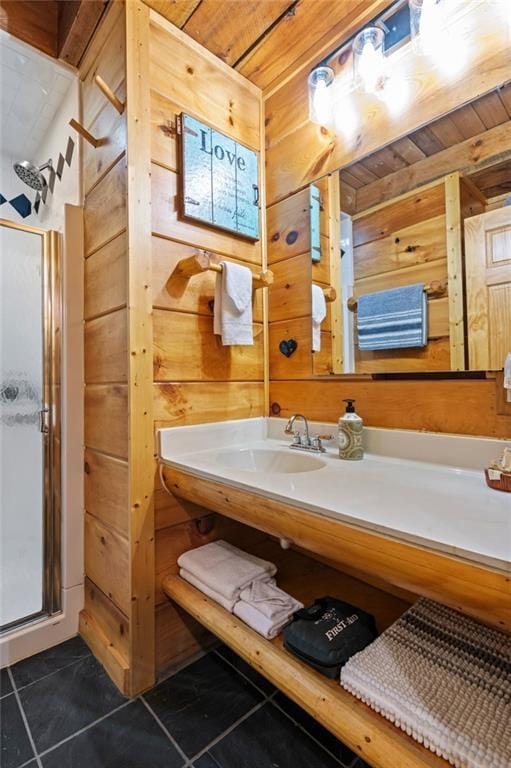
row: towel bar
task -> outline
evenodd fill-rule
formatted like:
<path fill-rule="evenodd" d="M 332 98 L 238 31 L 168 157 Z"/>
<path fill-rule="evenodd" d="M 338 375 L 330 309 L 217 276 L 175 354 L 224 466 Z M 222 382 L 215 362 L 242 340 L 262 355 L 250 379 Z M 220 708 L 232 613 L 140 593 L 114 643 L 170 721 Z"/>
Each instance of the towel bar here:
<path fill-rule="evenodd" d="M 434 281 L 429 284 L 425 285 L 424 290 L 428 297 L 433 298 L 438 298 L 446 295 L 448 288 L 447 281 Z M 347 307 L 351 312 L 356 312 L 358 307 L 358 301 L 354 296 L 347 299 Z"/>
<path fill-rule="evenodd" d="M 222 266 L 216 260 L 221 257 L 206 251 L 199 251 L 191 256 L 180 260 L 175 267 L 168 280 L 167 285 L 176 279 L 187 280 L 195 275 L 202 273 L 209 270 L 219 273 L 222 271 Z M 273 283 L 274 277 L 271 271 L 267 270 L 253 275 L 253 287 L 256 289 L 269 286 Z"/>

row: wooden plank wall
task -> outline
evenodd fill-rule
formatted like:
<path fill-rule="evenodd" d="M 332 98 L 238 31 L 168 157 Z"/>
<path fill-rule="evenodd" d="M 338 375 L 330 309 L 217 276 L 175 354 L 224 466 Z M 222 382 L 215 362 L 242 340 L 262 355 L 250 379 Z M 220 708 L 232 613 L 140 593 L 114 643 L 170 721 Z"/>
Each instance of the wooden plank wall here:
<path fill-rule="evenodd" d="M 321 237 L 321 260 L 313 264 L 311 256 L 309 188 L 301 190 L 280 203 L 270 206 L 267 211 L 267 232 L 268 264 L 274 275 L 274 283 L 269 289 L 269 361 L 270 377 L 274 379 L 289 378 L 307 378 L 313 375 L 332 373 L 332 316 L 331 305 L 327 303 L 327 317 L 322 324 L 321 351 L 313 354 L 311 350 L 312 338 L 312 322 L 311 281 L 323 288 L 330 286 L 331 274 L 330 233 L 328 203 L 328 178 L 324 177 L 316 183 L 321 195 L 320 233 Z M 298 345 L 291 357 L 286 357 L 279 349 L 280 341 L 294 339 Z"/>
<path fill-rule="evenodd" d="M 260 270 L 264 257 L 262 245 L 178 218 L 177 197 L 181 186 L 176 133 L 176 116 L 183 110 L 256 150 L 261 150 L 261 98 L 259 90 L 157 14 L 152 11 L 150 31 L 150 113 L 152 174 L 152 294 L 153 316 L 154 406 L 155 427 L 182 425 L 263 415 L 265 411 L 264 394 L 264 344 L 262 291 L 256 292 L 254 310 L 254 346 L 225 348 L 213 333 L 214 272 L 207 272 L 191 279 L 183 291 L 170 295 L 165 285 L 176 263 L 202 247 L 218 253 L 220 257 Z M 156 663 L 158 671 L 192 655 L 209 640 L 209 635 L 195 622 L 169 603 L 160 587 L 162 576 L 177 571 L 177 556 L 188 549 L 221 537 L 248 547 L 258 539 L 258 533 L 173 497 L 164 491 L 155 472 L 156 558 Z M 197 519 L 210 516 L 198 526 Z"/>
<path fill-rule="evenodd" d="M 130 654 L 130 546 L 128 435 L 128 310 L 126 113 L 119 115 L 94 84 L 94 75 L 99 74 L 123 101 L 126 96 L 125 57 L 126 47 L 123 4 L 115 4 L 97 35 L 81 70 L 82 121 L 85 127 L 96 137 L 109 137 L 98 149 L 82 142 L 82 174 L 84 193 L 84 213 L 85 425 L 84 485 L 85 497 L 85 604 L 80 623 L 81 632 L 120 689 L 127 692 L 129 688 Z"/>

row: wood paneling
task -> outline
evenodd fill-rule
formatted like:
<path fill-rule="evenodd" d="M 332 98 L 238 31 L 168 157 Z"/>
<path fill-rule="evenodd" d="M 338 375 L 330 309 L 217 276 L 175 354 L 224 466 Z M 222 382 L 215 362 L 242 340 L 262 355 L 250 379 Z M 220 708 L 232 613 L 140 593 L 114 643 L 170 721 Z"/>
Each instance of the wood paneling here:
<path fill-rule="evenodd" d="M 428 338 L 427 346 L 416 349 L 404 349 L 396 350 L 391 353 L 387 350 L 369 351 L 361 351 L 357 348 L 355 352 L 355 362 L 356 372 L 361 374 L 414 372 L 429 371 L 448 371 L 451 364 L 449 337 L 444 335 L 442 338 Z"/>
<path fill-rule="evenodd" d="M 73 66 L 78 66 L 90 40 L 108 4 L 108 0 L 68 0 L 63 2 L 61 0 L 58 4 L 58 40 L 59 58 Z"/>
<path fill-rule="evenodd" d="M 190 17 L 202 0 L 170 0 L 143 0 L 148 6 L 162 15 L 166 19 L 174 24 L 178 27 L 182 27 Z"/>
<path fill-rule="evenodd" d="M 110 171 L 92 190 L 86 198 L 84 208 L 84 223 L 85 255 L 88 256 L 126 229 L 127 184 L 126 173 L 126 163 L 124 155 Z"/>
<path fill-rule="evenodd" d="M 185 283 L 173 284 L 169 290 L 166 284 L 174 268 L 181 259 L 194 255 L 197 249 L 193 246 L 154 236 L 152 240 L 152 293 L 153 307 L 161 309 L 167 309 L 204 315 L 212 317 L 213 313 L 216 273 L 209 271 L 196 275 Z M 262 290 L 254 291 L 253 302 L 253 318 L 255 322 L 263 322 Z M 221 257 L 228 261 L 237 261 L 229 257 Z"/>
<path fill-rule="evenodd" d="M 267 215 L 268 264 L 272 265 L 281 260 L 287 258 L 310 251 L 310 206 L 309 189 L 307 188 L 268 208 Z"/>
<path fill-rule="evenodd" d="M 269 315 L 272 322 L 287 320 L 305 315 L 310 316 L 312 311 L 311 288 L 312 274 L 310 250 L 303 254 L 285 260 L 272 265 L 272 271 L 274 275 L 274 282 L 269 289 Z"/>
<path fill-rule="evenodd" d="M 497 383 L 493 380 L 359 381 L 347 378 L 328 381 L 275 381 L 271 383 L 270 398 L 272 403 L 279 403 L 281 418 L 288 418 L 295 413 L 303 411 L 311 420 L 336 422 L 341 410 L 339 404 L 344 398 L 351 397 L 357 399 L 357 411 L 363 417 L 365 425 L 369 426 L 507 438 L 511 438 L 511 417 L 497 415 L 496 400 Z"/>
<path fill-rule="evenodd" d="M 153 163 L 151 176 L 152 186 L 152 230 L 159 235 L 223 255 L 233 257 L 242 261 L 259 265 L 261 261 L 260 246 L 221 231 L 180 219 L 178 201 L 179 179 L 177 174 Z"/>
<path fill-rule="evenodd" d="M 84 455 L 84 497 L 85 511 L 125 536 L 129 533 L 129 521 L 126 512 L 128 505 L 128 486 L 129 472 L 127 462 L 119 460 L 90 449 L 86 449 Z"/>
<path fill-rule="evenodd" d="M 445 227 L 445 216 L 442 215 L 395 231 L 390 235 L 357 247 L 354 252 L 354 266 L 356 279 L 360 280 L 375 274 L 381 275 L 387 272 L 423 264 L 437 260 L 445 260 L 446 256 Z"/>
<path fill-rule="evenodd" d="M 270 379 L 291 379 L 310 378 L 313 372 L 312 367 L 312 317 L 308 316 L 279 322 L 271 322 L 269 330 L 269 351 Z M 280 341 L 294 339 L 297 343 L 297 350 L 288 358 L 279 350 Z"/>
<path fill-rule="evenodd" d="M 262 415 L 264 411 L 264 392 L 261 382 L 230 382 L 184 383 L 179 382 L 166 384 L 154 384 L 154 416 L 158 426 L 176 426 L 234 419 L 250 418 Z"/>
<path fill-rule="evenodd" d="M 445 192 L 443 183 L 425 188 L 385 205 L 377 206 L 370 212 L 366 212 L 354 221 L 353 241 L 354 247 L 379 239 L 404 228 L 443 215 L 445 211 Z"/>
<path fill-rule="evenodd" d="M 162 19 L 160 23 L 152 23 L 151 28 L 151 63 L 150 76 L 151 88 L 172 100 L 175 104 L 197 116 L 254 149 L 259 149 L 259 108 L 256 88 L 205 49 L 193 43 L 191 39 L 171 26 Z M 172 56 L 168 51 L 169 34 L 172 34 Z"/>
<path fill-rule="evenodd" d="M 85 260 L 84 271 L 85 288 L 84 293 L 84 316 L 86 320 L 119 309 L 126 305 L 127 297 L 127 246 L 125 232 L 116 237 Z"/>
<path fill-rule="evenodd" d="M 184 662 L 189 662 L 195 654 L 208 650 L 216 641 L 213 635 L 185 611 L 174 604 L 168 601 L 157 606 L 155 617 L 156 646 L 155 651 L 157 669 L 163 671 L 174 668 Z"/>
<path fill-rule="evenodd" d="M 84 588 L 84 609 L 99 625 L 109 640 L 109 644 L 115 649 L 117 653 L 127 661 L 129 657 L 129 623 L 123 613 L 117 609 L 112 602 L 90 579 L 86 578 Z"/>
<path fill-rule="evenodd" d="M 100 76 L 114 92 L 118 91 L 124 82 L 126 74 L 126 46 L 124 9 L 122 3 L 114 3 L 101 25 L 89 51 L 88 51 L 80 68 L 80 76 L 82 83 L 83 125 L 90 130 L 99 113 L 107 103 L 105 97 L 94 81 L 96 74 Z"/>
<path fill-rule="evenodd" d="M 128 455 L 128 389 L 126 385 L 87 385 L 85 389 L 85 442 L 86 446 L 120 458 L 127 459 Z"/>
<path fill-rule="evenodd" d="M 126 147 L 126 117 L 124 112 L 121 116 L 108 101 L 103 107 L 90 127 L 91 133 L 102 141 L 98 147 L 94 147 L 87 142 L 82 142 L 83 161 L 82 168 L 84 193 L 86 196 L 103 177 L 123 154 Z M 121 101 L 125 102 L 125 90 L 124 83 L 117 89 L 116 94 Z"/>
<path fill-rule="evenodd" d="M 127 310 L 121 309 L 85 323 L 85 382 L 89 384 L 112 383 L 127 383 L 128 379 L 127 323 Z"/>
<path fill-rule="evenodd" d="M 471 173 L 478 168 L 483 168 L 493 163 L 504 154 L 511 154 L 509 148 L 511 140 L 511 123 L 509 121 L 490 130 L 482 132 L 467 140 L 418 161 L 406 169 L 396 172 L 357 190 L 356 207 L 358 211 L 362 211 L 385 200 L 391 199 L 412 189 L 456 170 L 465 173 Z"/>
<path fill-rule="evenodd" d="M 130 590 L 129 580 L 125 578 L 130 566 L 129 547 L 128 540 L 89 514 L 85 514 L 85 568 L 88 578 L 101 589 L 101 590 L 127 617 L 130 612 Z"/>
<path fill-rule="evenodd" d="M 227 380 L 263 381 L 263 363 L 262 326 L 254 325 L 254 344 L 245 346 L 223 346 L 220 337 L 213 334 L 213 323 L 212 318 L 182 313 L 169 312 L 165 310 L 155 310 L 153 316 L 154 340 L 154 381 L 202 381 Z"/>
<path fill-rule="evenodd" d="M 265 0 L 261 2 L 250 0 L 241 3 L 237 0 L 224 0 L 220 3 L 216 0 L 202 0 L 191 17 L 185 24 L 183 28 L 185 32 L 232 67 L 291 5 L 291 0 Z"/>

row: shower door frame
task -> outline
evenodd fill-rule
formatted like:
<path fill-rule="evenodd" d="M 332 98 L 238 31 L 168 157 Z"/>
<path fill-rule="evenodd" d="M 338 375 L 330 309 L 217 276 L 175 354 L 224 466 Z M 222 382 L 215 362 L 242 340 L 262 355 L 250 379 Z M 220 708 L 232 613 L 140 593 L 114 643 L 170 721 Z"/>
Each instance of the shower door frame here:
<path fill-rule="evenodd" d="M 0 629 L 1 634 L 8 632 L 60 612 L 61 606 L 61 408 L 62 395 L 61 390 L 62 379 L 61 364 L 63 315 L 62 310 L 62 285 L 60 236 L 57 231 L 44 229 L 0 218 L 0 226 L 40 236 L 42 252 L 42 297 L 43 355 L 42 398 L 40 414 L 40 430 L 43 442 L 43 543 L 42 606 L 41 611 L 15 620 Z"/>

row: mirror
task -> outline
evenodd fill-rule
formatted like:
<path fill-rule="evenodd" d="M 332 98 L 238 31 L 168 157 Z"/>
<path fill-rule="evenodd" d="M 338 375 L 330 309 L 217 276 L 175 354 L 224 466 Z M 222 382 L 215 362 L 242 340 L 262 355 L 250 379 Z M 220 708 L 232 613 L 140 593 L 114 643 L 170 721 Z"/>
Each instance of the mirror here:
<path fill-rule="evenodd" d="M 342 348 L 328 366 L 330 373 L 373 374 L 500 370 L 511 347 L 511 85 L 492 92 L 339 171 L 340 198 L 339 275 L 336 283 L 333 252 L 329 279 L 339 296 L 330 306 L 326 329 L 333 354 L 336 337 Z M 323 188 L 322 209 L 332 208 L 332 201 L 324 198 L 333 185 L 316 183 Z M 318 265 L 313 263 L 312 278 L 315 283 Z M 329 256 L 322 251 L 321 260 L 325 263 Z M 332 240 L 332 214 L 329 232 Z"/>

